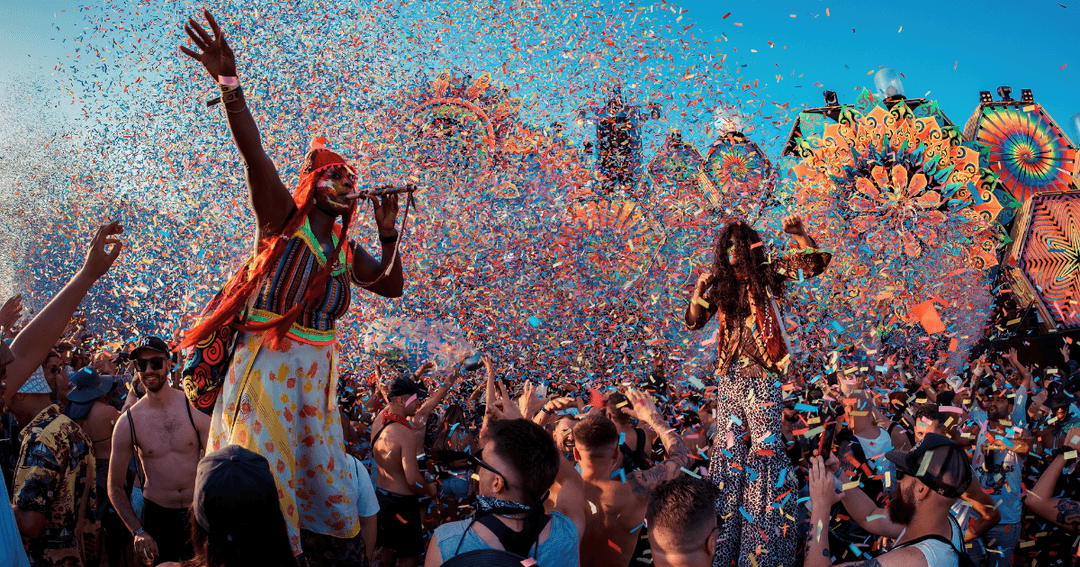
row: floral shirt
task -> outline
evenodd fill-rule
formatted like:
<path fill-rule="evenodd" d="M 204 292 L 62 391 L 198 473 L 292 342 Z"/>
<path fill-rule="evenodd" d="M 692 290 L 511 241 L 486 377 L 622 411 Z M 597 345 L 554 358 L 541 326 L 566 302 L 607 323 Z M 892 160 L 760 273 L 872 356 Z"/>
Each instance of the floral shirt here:
<path fill-rule="evenodd" d="M 94 483 L 95 485 L 95 461 L 90 440 L 76 423 L 60 413 L 59 407 L 54 403 L 37 415 L 24 429 L 20 436 L 21 444 L 12 497 L 12 505 L 24 511 L 39 512 L 45 515 L 44 529 L 38 537 L 31 539 L 22 537 L 31 566 L 39 567 L 92 565 L 94 558 L 83 557 L 81 549 L 95 549 L 91 540 L 96 532 Z"/>

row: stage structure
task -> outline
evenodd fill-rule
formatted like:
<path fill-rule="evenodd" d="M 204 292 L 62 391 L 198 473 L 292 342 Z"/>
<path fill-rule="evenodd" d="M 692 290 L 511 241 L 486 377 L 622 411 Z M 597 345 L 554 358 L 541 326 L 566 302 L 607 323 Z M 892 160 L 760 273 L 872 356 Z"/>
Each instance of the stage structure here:
<path fill-rule="evenodd" d="M 1013 241 L 1007 250 L 1006 257 L 1007 274 L 1017 301 L 1023 312 L 1036 311 L 1040 327 L 1045 334 L 1080 329 L 1080 189 L 1071 187 L 1063 191 L 1040 191 L 1027 200 L 1016 216 L 1012 234 Z"/>
<path fill-rule="evenodd" d="M 964 138 L 975 143 L 979 153 L 980 167 L 989 168 L 998 178 L 1008 194 L 998 193 L 997 197 L 1004 204 L 1003 225 L 1012 219 L 1012 210 L 1039 192 L 1068 190 L 1077 174 L 1077 148 L 1039 103 L 1035 102 L 1031 89 L 1022 89 L 1020 101 L 1011 97 L 1012 89 L 1006 85 L 996 89 L 1000 99 L 996 102 L 989 91 L 980 92 L 980 103 L 965 125 Z"/>
<path fill-rule="evenodd" d="M 865 90 L 853 104 L 840 104 L 834 92 L 825 91 L 826 106 L 805 111 L 795 121 L 780 163 L 782 178 L 776 194 L 784 208 L 803 213 L 813 234 L 829 234 L 836 251 L 829 269 L 794 295 L 796 320 L 787 322 L 805 336 L 799 339 L 826 349 L 854 347 L 886 355 L 893 353 L 933 360 L 944 347 L 962 354 L 976 341 L 990 306 L 992 274 L 987 269 L 996 266 L 1000 205 L 993 192 L 991 172 L 980 171 L 977 151 L 963 142 L 962 135 L 934 101 L 905 98 L 899 85 L 879 96 Z"/>

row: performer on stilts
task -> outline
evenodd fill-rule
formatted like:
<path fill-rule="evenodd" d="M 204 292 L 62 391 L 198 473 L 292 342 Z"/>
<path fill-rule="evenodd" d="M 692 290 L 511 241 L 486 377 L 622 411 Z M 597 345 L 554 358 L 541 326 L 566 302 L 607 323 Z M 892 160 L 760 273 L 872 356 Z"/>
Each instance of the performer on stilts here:
<path fill-rule="evenodd" d="M 246 313 L 234 355 L 213 410 L 208 452 L 229 444 L 239 444 L 268 458 L 274 475 L 293 551 L 318 564 L 360 564 L 359 550 L 341 543 L 359 533 L 356 484 L 344 448 L 343 433 L 335 398 L 340 346 L 336 338 L 335 321 L 346 313 L 350 303 L 350 282 L 383 297 L 400 297 L 403 288 L 402 263 L 397 251 L 398 196 L 370 197 L 381 244 L 381 260 L 376 260 L 357 243 L 348 239 L 348 230 L 357 208 L 354 172 L 343 157 L 327 148 L 321 139 L 306 154 L 295 191 L 291 195 L 261 143 L 259 132 L 239 83 L 234 56 L 213 16 L 204 12 L 213 36 L 191 18 L 185 29 L 198 51 L 181 47 L 182 52 L 200 62 L 219 85 L 231 133 L 245 163 L 251 201 L 257 223 L 254 256 L 227 282 L 216 309 L 189 331 L 180 347 L 197 345 L 241 313 Z"/>
<path fill-rule="evenodd" d="M 793 215 L 783 219 L 784 231 L 795 237 L 794 250 L 770 261 L 758 233 L 744 220 L 728 219 L 717 238 L 712 269 L 699 277 L 684 318 L 689 329 L 702 329 L 714 315 L 719 315 L 718 354 L 716 373 L 718 429 L 710 462 L 710 478 L 721 490 L 717 503 L 719 533 L 713 565 L 717 567 L 745 566 L 770 567 L 789 567 L 795 564 L 798 487 L 796 476 L 784 448 L 781 430 L 783 376 L 790 362 L 778 303 L 782 301 L 785 281 L 812 277 L 824 272 L 832 254 L 818 249 L 813 239 L 807 235 L 801 218 Z"/>

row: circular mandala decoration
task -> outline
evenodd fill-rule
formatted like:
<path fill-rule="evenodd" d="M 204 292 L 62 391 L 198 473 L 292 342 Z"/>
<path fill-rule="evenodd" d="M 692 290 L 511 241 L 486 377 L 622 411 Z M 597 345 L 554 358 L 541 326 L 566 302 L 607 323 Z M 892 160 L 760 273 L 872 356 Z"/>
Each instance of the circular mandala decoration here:
<path fill-rule="evenodd" d="M 773 167 L 771 162 L 754 142 L 747 140 L 741 133 L 729 133 L 714 142 L 707 155 L 704 167 L 705 176 L 718 191 L 718 205 L 731 209 L 744 216 L 754 216 L 749 209 L 756 206 L 770 197 L 773 181 Z"/>
<path fill-rule="evenodd" d="M 976 140 L 981 146 L 981 157 L 984 164 L 994 171 L 1016 199 L 1022 202 L 1036 193 L 1052 189 L 1065 189 L 1073 181 L 1072 170 L 1076 157 L 1076 152 L 1058 126 L 1047 116 L 1038 104 L 1019 106 L 985 106 L 982 111 Z"/>
<path fill-rule="evenodd" d="M 637 279 L 647 268 L 661 242 L 660 238 L 651 226 L 641 206 L 633 201 L 615 201 L 601 200 L 579 202 L 571 205 L 568 212 L 569 218 L 564 231 L 564 243 L 581 254 L 579 262 L 592 282 L 605 285 L 624 285 Z"/>

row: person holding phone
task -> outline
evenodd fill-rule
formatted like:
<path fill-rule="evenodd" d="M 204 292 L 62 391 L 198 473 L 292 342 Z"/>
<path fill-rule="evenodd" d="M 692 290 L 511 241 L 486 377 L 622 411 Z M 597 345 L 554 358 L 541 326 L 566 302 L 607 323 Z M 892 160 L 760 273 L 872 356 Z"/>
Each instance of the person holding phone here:
<path fill-rule="evenodd" d="M 331 150 L 323 137 L 317 138 L 304 156 L 296 189 L 290 194 L 265 148 L 239 79 L 235 57 L 214 17 L 204 10 L 209 32 L 192 18 L 184 26 L 193 48 L 181 46 L 179 50 L 201 64 L 220 90 L 228 126 L 244 164 L 256 225 L 254 254 L 226 284 L 215 309 L 186 333 L 180 348 L 195 346 L 244 313 L 231 363 L 213 411 L 209 451 L 234 443 L 267 457 L 275 477 L 293 551 L 320 563 L 336 564 L 359 531 L 356 502 L 358 495 L 344 452 L 342 423 L 331 393 L 336 391 L 339 358 L 335 322 L 349 310 L 352 283 L 385 298 L 401 297 L 403 288 L 402 262 L 397 250 L 398 195 L 369 196 L 382 250 L 378 261 L 357 242 L 350 240 L 348 232 L 357 216 L 356 172 L 341 155 Z"/>
<path fill-rule="evenodd" d="M 782 379 L 790 360 L 778 304 L 783 299 L 784 281 L 811 278 L 823 272 L 831 259 L 831 252 L 818 249 L 799 216 L 793 214 L 783 220 L 784 231 L 795 238 L 795 250 L 785 255 L 769 259 L 759 234 L 743 219 L 728 219 L 716 239 L 712 269 L 699 277 L 685 313 L 685 325 L 694 330 L 703 328 L 713 317 L 719 315 L 717 375 L 717 411 L 718 429 L 710 464 L 710 479 L 721 489 L 716 508 L 720 523 L 714 565 L 726 567 L 753 555 L 759 567 L 794 565 L 796 553 L 795 538 L 775 537 L 776 530 L 794 529 L 795 499 L 777 498 L 787 491 L 797 491 L 796 475 L 785 452 L 782 434 L 782 391 L 773 385 Z"/>

